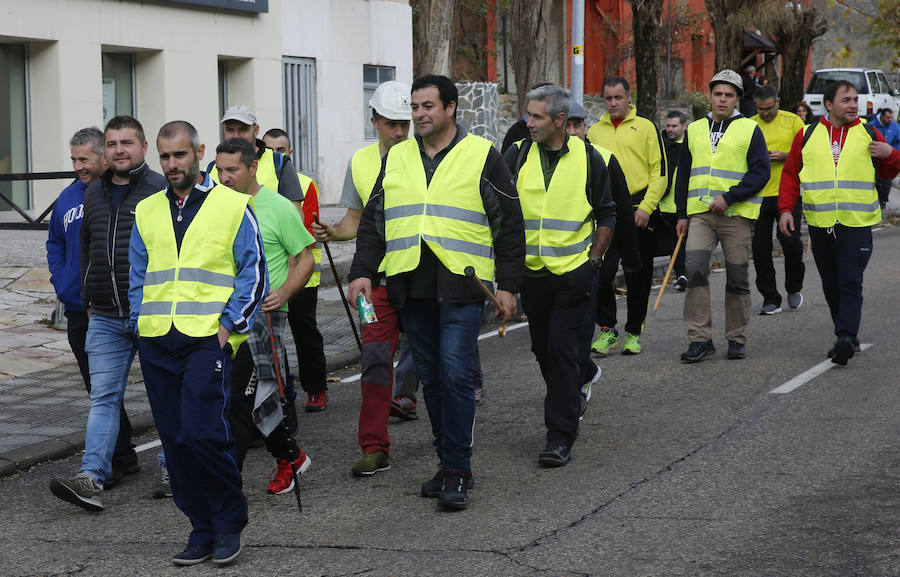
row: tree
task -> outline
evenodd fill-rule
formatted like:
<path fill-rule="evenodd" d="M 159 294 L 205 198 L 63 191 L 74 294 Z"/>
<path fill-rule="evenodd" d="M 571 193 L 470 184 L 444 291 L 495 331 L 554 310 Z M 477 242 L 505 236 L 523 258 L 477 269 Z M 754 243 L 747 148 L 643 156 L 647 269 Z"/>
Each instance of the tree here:
<path fill-rule="evenodd" d="M 782 74 L 779 94 L 784 105 L 791 106 L 801 101 L 804 94 L 806 65 L 810 49 L 814 40 L 823 35 L 828 29 L 828 22 L 810 2 L 795 1 L 780 7 L 774 12 L 769 31 L 782 58 Z"/>
<path fill-rule="evenodd" d="M 553 0 L 513 0 L 510 7 L 512 64 L 515 74 L 517 100 L 520 113 L 524 113 L 527 102 L 526 96 L 531 86 L 541 80 L 547 79 L 548 71 L 548 46 L 550 42 L 550 29 Z"/>
<path fill-rule="evenodd" d="M 636 107 L 638 113 L 652 119 L 657 116 L 657 98 L 659 90 L 659 62 L 661 33 L 660 26 L 663 0 L 632 0 L 633 27 L 637 98 Z"/>
<path fill-rule="evenodd" d="M 743 49 L 743 36 L 746 29 L 765 28 L 765 18 L 772 0 L 705 0 L 705 5 L 715 33 L 715 67 L 717 71 L 728 68 L 739 72 Z"/>
<path fill-rule="evenodd" d="M 417 0 L 413 5 L 416 15 L 416 32 L 417 36 L 415 45 L 416 69 L 418 75 L 431 74 L 450 75 L 450 50 L 457 0 Z"/>

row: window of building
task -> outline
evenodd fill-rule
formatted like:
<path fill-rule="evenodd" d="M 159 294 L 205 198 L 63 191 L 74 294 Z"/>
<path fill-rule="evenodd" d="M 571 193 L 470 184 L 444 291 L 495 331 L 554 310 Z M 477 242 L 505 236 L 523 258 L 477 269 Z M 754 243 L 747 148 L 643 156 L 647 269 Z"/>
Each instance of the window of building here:
<path fill-rule="evenodd" d="M 316 63 L 314 58 L 307 58 L 283 56 L 283 90 L 284 130 L 288 133 L 294 152 L 292 159 L 296 169 L 312 178 L 316 176 L 317 145 L 316 86 Z"/>
<path fill-rule="evenodd" d="M 135 96 L 134 55 L 127 53 L 117 53 L 103 52 L 102 59 L 103 105 L 104 125 L 113 117 L 119 115 L 134 115 L 135 105 Z"/>
<path fill-rule="evenodd" d="M 28 154 L 28 134 L 27 121 L 28 117 L 27 100 L 26 49 L 24 45 L 0 44 L 0 174 L 19 173 L 28 172 L 29 163 Z M 29 183 L 25 181 L 4 182 L 0 181 L 0 192 L 23 209 L 30 209 Z M 0 210 L 5 211 L 12 210 L 6 202 L 0 202 Z"/>
<path fill-rule="evenodd" d="M 371 114 L 369 103 L 377 86 L 384 82 L 394 80 L 395 78 L 395 68 L 387 66 L 364 65 L 363 69 L 364 81 L 364 97 L 363 104 L 365 135 L 366 139 L 377 139 L 377 135 L 374 128 L 370 122 Z"/>

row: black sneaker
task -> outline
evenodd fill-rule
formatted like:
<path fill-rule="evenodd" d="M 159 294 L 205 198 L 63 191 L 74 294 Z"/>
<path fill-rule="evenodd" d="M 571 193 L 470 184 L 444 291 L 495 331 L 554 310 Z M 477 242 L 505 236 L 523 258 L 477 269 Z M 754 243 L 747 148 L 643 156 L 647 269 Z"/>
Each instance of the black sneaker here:
<path fill-rule="evenodd" d="M 861 352 L 861 348 L 858 339 L 852 337 L 853 349 L 855 355 Z M 827 352 L 827 358 L 832 358 L 834 355 L 834 346 Z"/>
<path fill-rule="evenodd" d="M 734 341 L 729 340 L 728 343 L 727 359 L 742 359 L 746 358 L 746 351 L 745 344 Z"/>
<path fill-rule="evenodd" d="M 715 349 L 711 340 L 690 343 L 689 348 L 686 352 L 681 354 L 681 360 L 686 363 L 696 363 L 711 355 L 715 354 Z"/>
<path fill-rule="evenodd" d="M 228 565 L 236 559 L 242 550 L 241 537 L 240 533 L 230 534 L 215 535 L 212 553 L 212 563 L 219 566 Z"/>
<path fill-rule="evenodd" d="M 434 476 L 434 477 L 422 485 L 420 495 L 425 498 L 437 498 L 441 491 L 443 486 L 443 470 L 439 470 Z M 474 478 L 470 472 L 467 477 L 467 489 L 471 489 L 474 488 Z"/>
<path fill-rule="evenodd" d="M 853 357 L 855 353 L 853 341 L 851 337 L 839 337 L 833 348 L 833 355 L 831 358 L 831 362 L 842 366 L 846 366 L 849 359 Z"/>
<path fill-rule="evenodd" d="M 687 284 L 687 279 L 685 275 L 681 275 L 674 281 L 673 286 L 674 290 L 678 292 L 685 292 Z"/>
<path fill-rule="evenodd" d="M 199 545 L 188 545 L 184 551 L 173 556 L 172 561 L 175 565 L 182 566 L 190 566 L 205 562 L 212 557 L 212 545 L 203 546 Z"/>
<path fill-rule="evenodd" d="M 539 465 L 546 467 L 561 467 L 565 465 L 570 461 L 571 457 L 570 453 L 571 447 L 562 443 L 556 442 L 548 442 L 539 455 L 538 460 Z"/>
<path fill-rule="evenodd" d="M 454 469 L 445 469 L 443 472 L 443 482 L 441 491 L 437 496 L 438 505 L 448 508 L 457 509 L 461 510 L 466 508 L 468 503 L 467 495 L 469 472 L 461 471 Z"/>

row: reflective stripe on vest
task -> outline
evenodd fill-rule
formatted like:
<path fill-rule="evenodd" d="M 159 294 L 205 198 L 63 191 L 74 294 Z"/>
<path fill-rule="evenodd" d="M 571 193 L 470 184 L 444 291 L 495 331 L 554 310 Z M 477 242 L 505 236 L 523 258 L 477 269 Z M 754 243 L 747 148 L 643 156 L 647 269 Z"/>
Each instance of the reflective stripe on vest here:
<path fill-rule="evenodd" d="M 687 198 L 687 215 L 708 212 L 708 206 L 714 197 L 728 192 L 731 187 L 739 183 L 748 169 L 747 154 L 757 124 L 748 118 L 736 118 L 728 124 L 713 153 L 709 137 L 710 119 L 705 117 L 691 123 L 688 127 L 688 145 L 692 157 L 692 161 Z M 746 201 L 736 202 L 729 206 L 729 214 L 746 217 L 754 220 L 758 218 L 762 198 L 757 194 Z"/>
<path fill-rule="evenodd" d="M 166 335 L 173 326 L 180 332 L 191 337 L 202 337 L 217 334 L 220 316 L 233 292 L 236 267 L 232 254 L 233 245 L 250 197 L 232 190 L 222 185 L 212 187 L 186 232 L 179 252 L 176 242 L 170 210 L 170 201 L 163 190 L 143 200 L 136 208 L 135 223 L 147 248 L 148 260 L 138 325 L 142 337 L 154 337 Z M 235 350 L 240 342 L 246 339 L 246 335 L 233 335 L 229 340 Z"/>
<path fill-rule="evenodd" d="M 799 173 L 804 215 L 810 226 L 829 228 L 838 223 L 850 227 L 862 227 L 877 225 L 881 219 L 881 210 L 875 185 L 876 176 L 868 146 L 872 139 L 861 124 L 850 127 L 836 165 L 832 154 L 830 136 L 826 127 L 820 123 L 814 129 L 802 151 L 803 167 Z"/>
<path fill-rule="evenodd" d="M 320 249 L 317 241 L 310 246 L 314 259 L 314 270 L 309 280 L 303 288 L 319 286 L 321 281 L 321 247 Z M 317 195 L 318 187 L 314 181 L 310 177 L 298 172 L 297 174 L 300 182 L 301 188 L 304 194 L 304 204 L 308 198 L 310 194 Z M 310 192 L 310 185 L 313 185 L 313 192 Z M 312 200 L 318 200 L 317 197 Z"/>
<path fill-rule="evenodd" d="M 420 243 L 424 240 L 443 265 L 455 274 L 463 275 L 466 267 L 472 266 L 480 279 L 491 280 L 494 275 L 494 262 L 493 239 L 484 208 L 480 190 L 482 171 L 492 144 L 484 138 L 468 134 L 454 146 L 440 163 L 428 185 L 417 141 L 411 139 L 393 146 L 388 153 L 383 182 L 384 199 L 386 252 L 384 262 L 386 276 L 392 276 L 416 269 L 421 253 Z"/>
<path fill-rule="evenodd" d="M 525 225 L 526 256 L 525 264 L 529 269 L 537 271 L 545 268 L 554 275 L 562 275 L 575 269 L 587 262 L 593 234 L 592 208 L 586 197 L 587 161 L 584 141 L 577 137 L 569 137 L 568 142 L 569 151 L 560 156 L 549 184 L 546 188 L 541 162 L 540 147 L 537 143 L 532 143 L 526 159 L 518 173 L 516 182 Z"/>

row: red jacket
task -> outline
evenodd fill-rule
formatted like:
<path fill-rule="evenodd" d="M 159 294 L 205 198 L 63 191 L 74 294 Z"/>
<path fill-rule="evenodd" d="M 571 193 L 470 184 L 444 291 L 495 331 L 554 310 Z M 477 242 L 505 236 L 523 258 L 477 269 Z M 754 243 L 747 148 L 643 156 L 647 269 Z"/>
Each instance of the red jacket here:
<path fill-rule="evenodd" d="M 802 141 L 806 129 L 797 132 L 789 154 L 785 162 L 779 189 L 778 204 L 779 214 L 786 212 L 792 212 L 801 196 L 799 173 L 803 167 L 802 154 Z M 874 159 L 878 179 L 893 179 L 900 171 L 900 150 L 894 149 L 891 155 L 885 159 Z M 832 131 L 833 127 L 826 117 L 821 117 L 818 122 L 822 123 L 832 134 L 839 146 L 842 148 L 848 132 L 845 128 L 855 126 L 862 121 L 858 118 L 846 127 Z M 883 135 L 875 128 L 877 142 L 885 142 Z"/>

